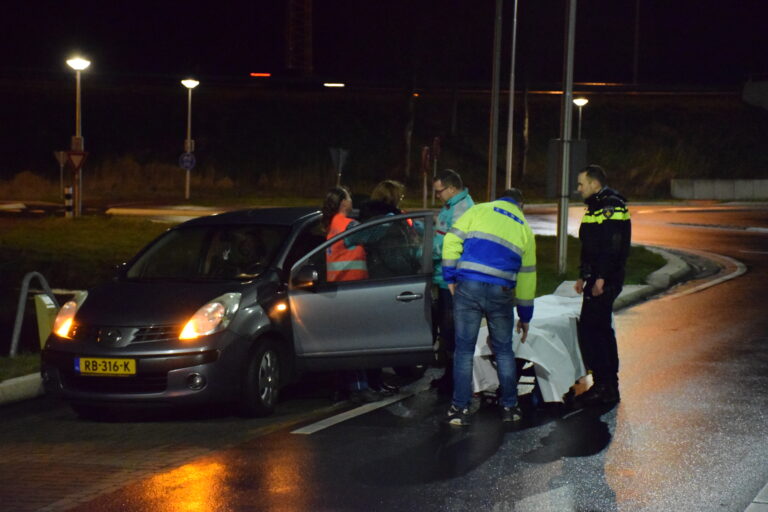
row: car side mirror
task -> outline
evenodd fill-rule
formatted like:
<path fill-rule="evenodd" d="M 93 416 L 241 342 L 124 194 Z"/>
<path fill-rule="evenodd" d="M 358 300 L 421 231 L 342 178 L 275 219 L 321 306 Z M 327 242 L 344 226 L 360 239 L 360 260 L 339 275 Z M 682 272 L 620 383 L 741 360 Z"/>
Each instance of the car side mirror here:
<path fill-rule="evenodd" d="M 294 287 L 301 288 L 310 288 L 316 285 L 319 280 L 319 271 L 312 265 L 307 265 L 300 268 L 293 277 L 291 282 Z"/>

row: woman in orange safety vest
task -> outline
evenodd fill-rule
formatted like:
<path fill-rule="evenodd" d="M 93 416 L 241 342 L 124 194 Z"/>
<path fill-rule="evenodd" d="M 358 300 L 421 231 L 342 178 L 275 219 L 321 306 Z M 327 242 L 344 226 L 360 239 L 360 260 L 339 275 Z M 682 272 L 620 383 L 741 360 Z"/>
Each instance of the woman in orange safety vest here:
<path fill-rule="evenodd" d="M 368 279 L 365 248 L 361 245 L 347 246 L 344 240 L 340 240 L 329 247 L 326 252 L 327 281 L 348 281 Z M 327 233 L 327 240 L 358 224 L 355 220 L 348 217 L 352 207 L 351 195 L 345 187 L 336 187 L 329 190 L 325 198 L 322 209 L 323 217 L 322 221 Z M 351 401 L 359 403 L 364 402 L 373 402 L 381 399 L 381 394 L 370 388 L 365 370 L 360 369 L 340 372 L 336 376 L 345 382 Z"/>
<path fill-rule="evenodd" d="M 364 279 L 368 278 L 365 248 L 361 245 L 346 246 L 344 239 L 329 246 L 326 253 L 327 281 L 348 281 Z M 352 208 L 352 201 L 349 191 L 343 187 L 336 187 L 329 190 L 326 196 L 322 210 L 323 216 L 323 224 L 327 232 L 327 240 L 358 224 L 358 222 L 348 216 Z"/>

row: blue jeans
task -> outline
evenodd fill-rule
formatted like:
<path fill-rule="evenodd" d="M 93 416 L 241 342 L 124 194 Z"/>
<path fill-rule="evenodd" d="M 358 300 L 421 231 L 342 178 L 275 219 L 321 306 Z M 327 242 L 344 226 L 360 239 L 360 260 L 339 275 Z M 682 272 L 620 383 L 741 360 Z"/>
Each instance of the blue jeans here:
<path fill-rule="evenodd" d="M 486 316 L 491 342 L 491 347 L 496 358 L 497 368 L 501 391 L 501 405 L 505 407 L 513 407 L 517 405 L 517 383 L 512 338 L 514 323 L 514 312 L 515 296 L 513 288 L 476 281 L 460 281 L 455 288 L 454 303 L 455 335 L 453 405 L 460 408 L 468 407 L 472 397 L 472 376 L 475 347 L 482 317 Z"/>

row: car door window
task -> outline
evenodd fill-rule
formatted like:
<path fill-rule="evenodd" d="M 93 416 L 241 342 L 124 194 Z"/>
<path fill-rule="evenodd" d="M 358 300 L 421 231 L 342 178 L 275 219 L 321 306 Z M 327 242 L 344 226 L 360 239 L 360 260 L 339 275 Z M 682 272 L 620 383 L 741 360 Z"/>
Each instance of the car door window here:
<path fill-rule="evenodd" d="M 423 259 L 424 231 L 420 221 L 408 218 L 399 218 L 386 222 L 370 222 L 370 226 L 364 225 L 359 229 L 351 232 L 327 247 L 311 256 L 308 263 L 319 271 L 324 271 L 325 276 L 321 275 L 320 282 L 345 282 L 410 276 L 423 274 L 432 271 L 425 268 Z"/>

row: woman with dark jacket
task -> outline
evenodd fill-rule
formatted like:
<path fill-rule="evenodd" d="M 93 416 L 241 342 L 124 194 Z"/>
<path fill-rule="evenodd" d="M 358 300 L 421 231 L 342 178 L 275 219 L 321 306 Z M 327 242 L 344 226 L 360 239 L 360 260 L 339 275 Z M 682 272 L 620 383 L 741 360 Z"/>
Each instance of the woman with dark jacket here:
<path fill-rule="evenodd" d="M 361 240 L 366 249 L 366 256 L 370 277 L 377 278 L 411 275 L 418 272 L 420 268 L 420 262 L 417 252 L 414 248 L 414 239 L 418 236 L 410 219 L 407 223 L 397 222 L 383 224 L 381 229 L 370 230 L 367 240 Z M 405 189 L 402 183 L 392 180 L 383 180 L 373 190 L 370 199 L 362 203 L 360 208 L 359 221 L 364 222 L 372 219 L 404 213 L 399 207 L 400 202 L 403 198 Z"/>

